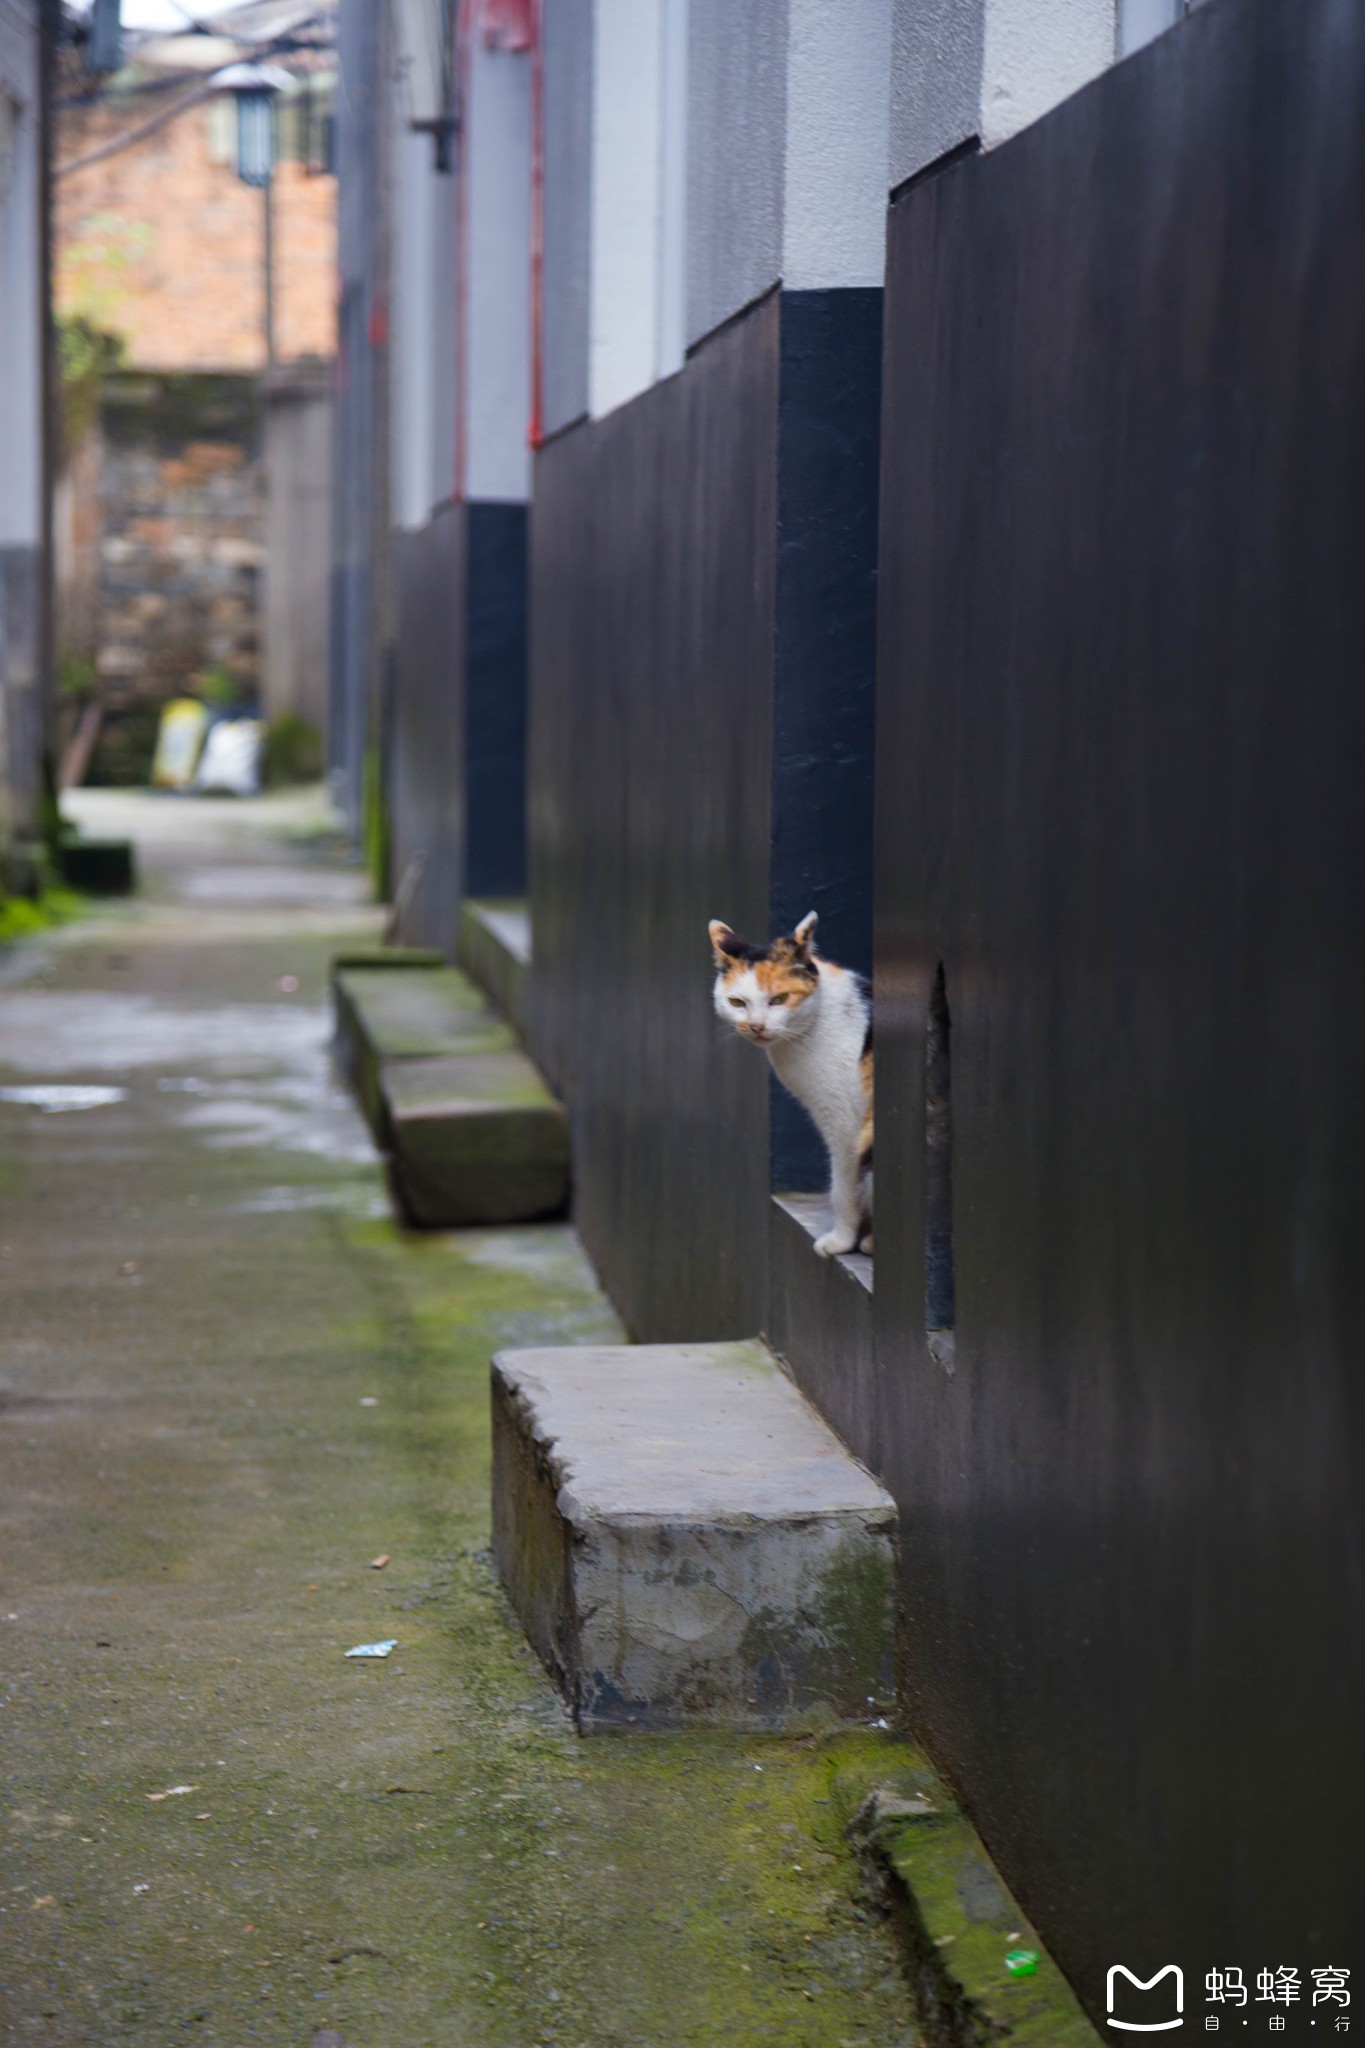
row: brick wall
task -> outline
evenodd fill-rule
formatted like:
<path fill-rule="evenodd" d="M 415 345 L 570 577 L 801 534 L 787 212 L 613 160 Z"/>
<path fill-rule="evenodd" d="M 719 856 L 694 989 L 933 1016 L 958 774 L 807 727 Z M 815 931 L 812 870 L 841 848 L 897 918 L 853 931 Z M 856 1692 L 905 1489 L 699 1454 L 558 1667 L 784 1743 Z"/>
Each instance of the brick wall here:
<path fill-rule="evenodd" d="M 144 140 L 57 183 L 55 202 L 56 294 L 59 312 L 83 314 L 124 339 L 128 365 L 150 369 L 255 370 L 264 364 L 263 285 L 263 195 L 236 176 L 230 100 L 220 97 L 187 110 Z M 335 346 L 336 180 L 288 160 L 277 167 L 274 192 L 277 355 L 286 360 L 308 354 L 330 358 Z M 102 101 L 61 110 L 57 152 L 59 164 L 74 161 L 148 116 L 147 104 Z"/>

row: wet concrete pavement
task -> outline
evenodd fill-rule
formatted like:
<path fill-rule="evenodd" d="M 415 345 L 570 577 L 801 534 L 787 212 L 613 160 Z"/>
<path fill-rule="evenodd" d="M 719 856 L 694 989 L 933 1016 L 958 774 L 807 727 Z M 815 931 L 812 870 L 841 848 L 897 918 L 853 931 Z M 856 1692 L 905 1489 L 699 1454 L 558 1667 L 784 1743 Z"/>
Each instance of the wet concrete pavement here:
<path fill-rule="evenodd" d="M 395 1230 L 366 1130 L 329 1069 L 326 963 L 339 943 L 375 935 L 379 921 L 312 796 L 234 805 L 83 796 L 100 829 L 134 829 L 147 882 L 142 897 L 0 961 L 0 1704 L 5 1850 L 0 1890 L 0 2041 L 306 2043 L 332 2029 L 352 2048 L 677 2048 L 677 2044 L 908 2044 L 915 2036 L 892 1937 L 860 1890 L 841 1820 L 866 1783 L 895 1766 L 895 1745 L 878 1733 L 789 1741 L 578 1739 L 506 1608 L 488 1560 L 487 1362 L 493 1348 L 618 1334 L 567 1227 L 414 1235 Z M 347 1661 L 347 1647 L 389 1637 L 398 1645 L 384 1662 Z"/>

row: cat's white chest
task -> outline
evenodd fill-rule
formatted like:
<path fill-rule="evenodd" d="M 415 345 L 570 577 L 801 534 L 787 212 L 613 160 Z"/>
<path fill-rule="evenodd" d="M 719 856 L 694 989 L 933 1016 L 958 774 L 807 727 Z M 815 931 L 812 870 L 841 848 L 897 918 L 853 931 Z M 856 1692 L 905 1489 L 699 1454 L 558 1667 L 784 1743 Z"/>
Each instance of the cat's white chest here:
<path fill-rule="evenodd" d="M 770 1050 L 771 1064 L 780 1081 L 803 1103 L 832 1147 L 855 1137 L 862 1115 L 862 1092 L 859 1065 L 866 1029 L 866 1013 L 855 987 L 831 989 L 828 984 L 822 994 L 822 1014 L 813 1029 Z"/>

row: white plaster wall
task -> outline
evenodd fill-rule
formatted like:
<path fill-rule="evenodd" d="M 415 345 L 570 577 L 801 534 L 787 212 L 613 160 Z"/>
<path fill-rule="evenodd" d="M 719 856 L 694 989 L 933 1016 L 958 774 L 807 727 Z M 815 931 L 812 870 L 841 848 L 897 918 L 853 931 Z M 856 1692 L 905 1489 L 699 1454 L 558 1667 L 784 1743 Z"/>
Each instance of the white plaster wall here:
<path fill-rule="evenodd" d="M 974 135 L 986 149 L 1004 142 L 1112 64 L 1118 51 L 1117 0 L 894 0 L 892 103 L 888 182 L 894 187 Z"/>
<path fill-rule="evenodd" d="M 394 525 L 409 529 L 423 526 L 431 513 L 435 446 L 434 409 L 435 379 L 433 305 L 434 205 L 431 139 L 408 131 L 401 104 L 395 125 L 390 310 L 392 379 L 391 388 L 391 502 Z M 449 466 L 453 473 L 453 450 L 448 450 Z"/>
<path fill-rule="evenodd" d="M 893 26 L 891 125 L 888 182 L 892 188 L 979 133 L 985 25 L 983 0 L 895 0 Z"/>
<path fill-rule="evenodd" d="M 781 273 L 783 253 L 783 183 L 786 149 L 788 0 L 691 0 L 689 34 L 687 226 L 687 341 L 692 345 L 776 283 Z"/>
<path fill-rule="evenodd" d="M 466 446 L 465 494 L 472 499 L 522 503 L 529 496 L 530 460 L 528 437 L 531 402 L 531 305 L 530 301 L 532 57 L 528 51 L 491 48 L 476 34 L 469 54 L 469 88 L 463 149 L 464 174 L 467 178 L 467 247 L 464 266 L 467 378 L 464 394 Z"/>
<path fill-rule="evenodd" d="M 986 12 L 981 108 L 981 138 L 984 147 L 993 147 L 1037 119 L 1109 66 L 1117 51 L 1115 0 L 990 0 Z"/>
<path fill-rule="evenodd" d="M 886 166 L 889 141 L 891 22 L 891 0 L 789 0 L 782 281 L 788 289 L 880 285 L 884 275 Z"/>
<path fill-rule="evenodd" d="M 655 378 L 658 346 L 659 244 L 661 190 L 661 78 L 664 41 L 663 0 L 596 0 L 594 37 L 589 362 L 589 404 L 594 417 L 611 410 L 647 388 Z"/>
<path fill-rule="evenodd" d="M 33 547 L 42 533 L 42 329 L 40 295 L 40 190 L 36 4 L 17 5 L 15 0 L 0 0 L 0 87 L 19 105 L 8 190 L 0 204 L 0 547 Z"/>
<path fill-rule="evenodd" d="M 686 348 L 686 307 L 687 61 L 689 0 L 662 0 L 660 51 L 660 182 L 659 197 L 656 376 L 670 375 L 682 367 Z"/>
<path fill-rule="evenodd" d="M 547 434 L 556 432 L 587 413 L 592 126 L 593 0 L 543 0 L 542 24 L 544 148 L 546 172 L 543 201 L 543 428 Z"/>
<path fill-rule="evenodd" d="M 1181 0 L 1119 0 L 1118 42 L 1120 55 L 1127 55 L 1142 47 L 1175 23 L 1182 11 Z"/>

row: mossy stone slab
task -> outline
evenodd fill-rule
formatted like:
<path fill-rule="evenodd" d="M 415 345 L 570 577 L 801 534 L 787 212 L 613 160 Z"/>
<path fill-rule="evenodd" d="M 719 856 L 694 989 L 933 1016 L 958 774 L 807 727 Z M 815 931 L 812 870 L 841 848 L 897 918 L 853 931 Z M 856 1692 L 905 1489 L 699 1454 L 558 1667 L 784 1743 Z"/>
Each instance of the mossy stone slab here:
<path fill-rule="evenodd" d="M 462 1052 L 493 1053 L 515 1049 L 516 1040 L 508 1027 L 489 1010 L 475 986 L 454 968 L 425 966 L 402 971 L 384 967 L 338 969 L 333 976 L 338 1058 L 350 1079 L 372 1130 L 381 1141 L 385 1121 L 379 1075 L 384 1063 L 431 1058 Z"/>
<path fill-rule="evenodd" d="M 896 1510 L 890 1497 L 847 1451 L 759 1342 L 506 1351 L 493 1360 L 494 1553 L 505 1585 L 535 1648 L 561 1686 L 581 1731 L 707 1727 L 785 1729 L 814 1713 L 863 1722 L 890 1693 L 894 1640 Z"/>
<path fill-rule="evenodd" d="M 425 1226 L 453 1226 L 527 1221 L 563 1212 L 569 1191 L 569 1129 L 567 1115 L 530 1061 L 517 1050 L 468 1051 L 454 1056 L 386 1061 L 380 1070 L 384 1139 L 399 1200 L 409 1220 Z"/>
<path fill-rule="evenodd" d="M 333 958 L 332 975 L 347 969 L 443 968 L 448 964 L 444 955 L 437 949 L 394 945 L 390 947 L 378 946 L 354 948 Z"/>
<path fill-rule="evenodd" d="M 1096 2048 L 1101 2038 L 992 1863 L 976 1831 L 924 1757 L 866 1798 L 853 1829 L 889 1888 L 891 1907 L 903 1939 L 927 2042 L 934 2048 L 984 2048 L 1003 2039 L 1022 2048 Z"/>

